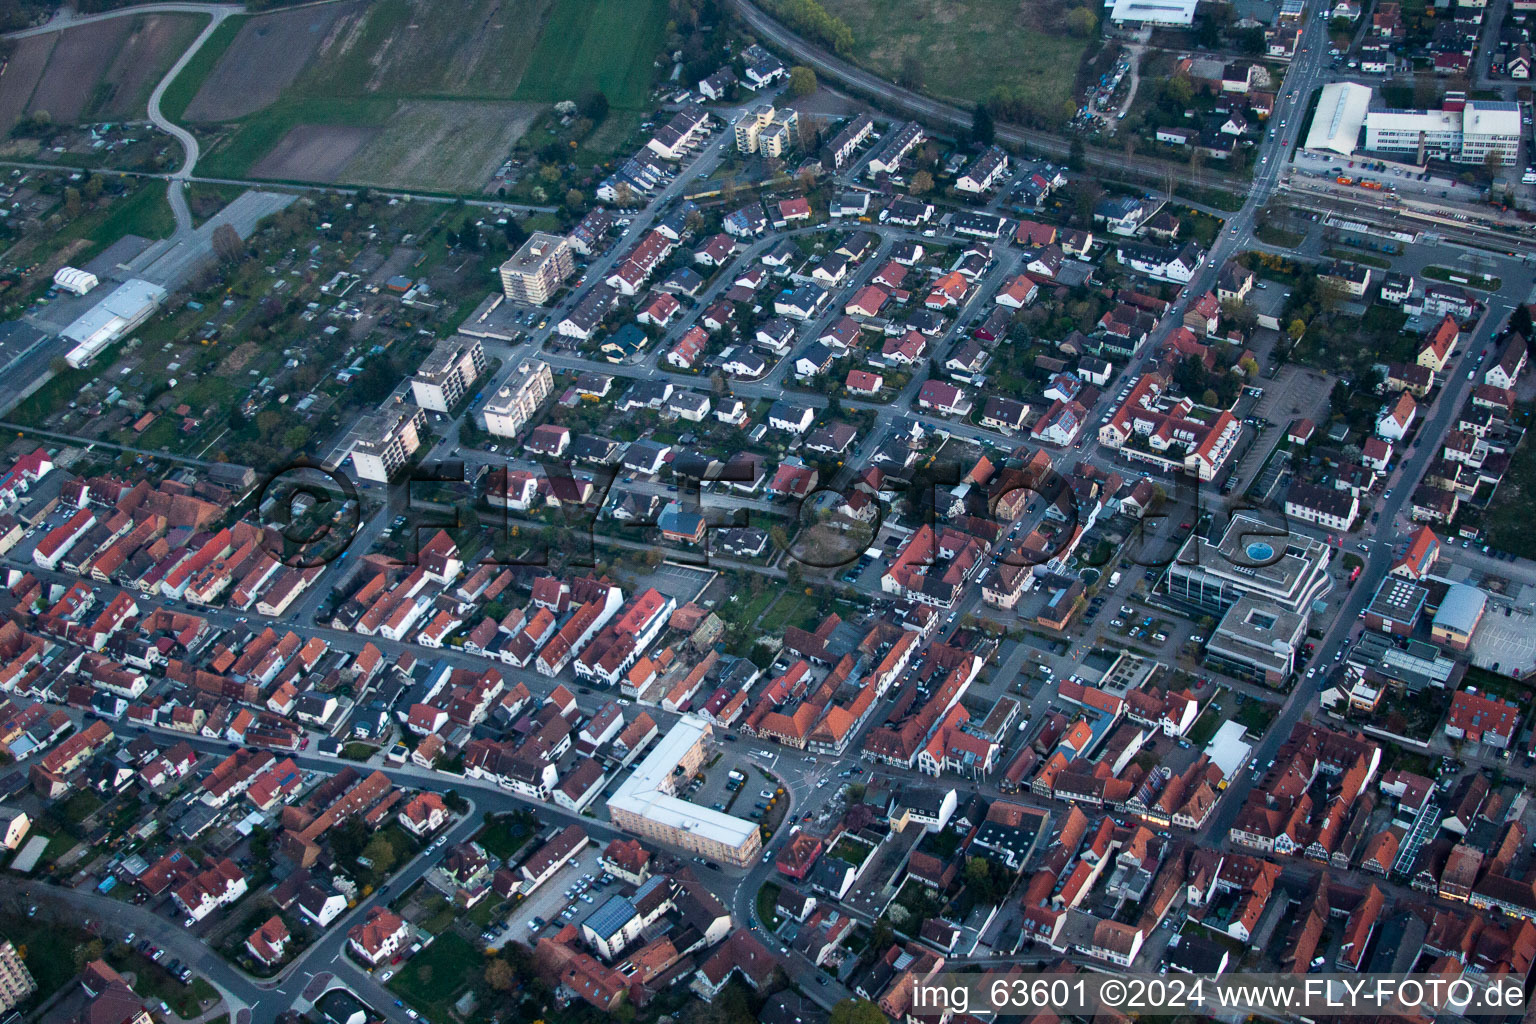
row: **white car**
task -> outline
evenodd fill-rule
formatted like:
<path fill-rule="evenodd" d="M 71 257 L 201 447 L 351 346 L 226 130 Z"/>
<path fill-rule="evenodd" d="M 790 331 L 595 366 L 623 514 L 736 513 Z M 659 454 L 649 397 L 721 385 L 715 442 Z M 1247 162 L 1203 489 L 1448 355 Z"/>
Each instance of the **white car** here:
<path fill-rule="evenodd" d="M 391 969 L 382 972 L 379 976 L 379 980 L 382 984 L 387 982 L 394 976 L 394 971 Z"/>

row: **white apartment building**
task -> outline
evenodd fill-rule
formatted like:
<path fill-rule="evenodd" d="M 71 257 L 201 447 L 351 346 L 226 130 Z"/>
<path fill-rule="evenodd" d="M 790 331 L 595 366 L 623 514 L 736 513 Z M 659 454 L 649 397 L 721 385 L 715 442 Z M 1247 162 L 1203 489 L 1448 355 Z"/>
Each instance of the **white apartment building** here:
<path fill-rule="evenodd" d="M 427 433 L 427 424 L 425 412 L 415 404 L 402 402 L 381 409 L 364 417 L 354 429 L 355 440 L 350 454 L 357 477 L 370 481 L 387 483 L 392 475 L 405 464 L 420 446 Z"/>
<path fill-rule="evenodd" d="M 779 158 L 792 146 L 798 131 L 798 113 L 793 110 L 777 111 L 772 104 L 762 104 L 745 113 L 734 124 L 735 145 L 740 152 L 749 154 L 760 152 L 767 157 Z"/>
<path fill-rule="evenodd" d="M 468 389 L 485 371 L 488 365 L 482 344 L 478 340 L 459 335 L 440 341 L 420 366 L 411 383 L 413 397 L 417 405 L 427 410 L 446 413 L 463 398 Z"/>
<path fill-rule="evenodd" d="M 485 425 L 488 432 L 499 437 L 513 437 L 521 431 L 552 392 L 553 384 L 552 374 L 548 364 L 538 360 L 528 360 L 519 365 L 516 371 L 484 406 Z"/>
<path fill-rule="evenodd" d="M 504 293 L 508 299 L 542 306 L 554 295 L 575 270 L 573 251 L 568 238 L 543 232 L 534 232 L 517 251 L 500 266 L 500 274 Z"/>

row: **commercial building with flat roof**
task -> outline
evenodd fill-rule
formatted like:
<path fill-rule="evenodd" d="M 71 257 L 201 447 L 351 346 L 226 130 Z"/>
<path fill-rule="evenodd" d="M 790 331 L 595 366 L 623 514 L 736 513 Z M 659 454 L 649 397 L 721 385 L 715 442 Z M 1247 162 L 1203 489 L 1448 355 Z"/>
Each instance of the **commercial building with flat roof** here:
<path fill-rule="evenodd" d="M 536 305 L 544 305 L 555 294 L 575 269 L 573 252 L 568 238 L 543 232 L 534 232 L 518 250 L 501 265 L 500 272 L 504 294 L 510 299 Z"/>
<path fill-rule="evenodd" d="M 1332 551 L 1322 542 L 1244 513 L 1232 516 L 1224 533 L 1214 541 L 1192 533 L 1158 585 L 1171 597 L 1209 614 L 1221 616 L 1245 594 L 1252 594 L 1293 613 L 1309 617 L 1312 606 L 1333 587 L 1327 572 Z"/>
<path fill-rule="evenodd" d="M 411 382 L 412 393 L 417 405 L 427 410 L 446 413 L 463 398 L 468 389 L 485 371 L 488 365 L 483 346 L 479 340 L 460 335 L 440 340 L 418 369 Z"/>
<path fill-rule="evenodd" d="M 689 780 L 707 756 L 711 725 L 695 715 L 683 715 L 606 802 L 612 822 L 619 827 L 644 838 L 674 846 L 697 855 L 738 866 L 749 866 L 761 850 L 761 832 L 755 823 L 713 809 L 701 807 L 675 795 L 676 786 Z"/>
<path fill-rule="evenodd" d="M 1110 20 L 1116 24 L 1147 24 L 1188 26 L 1192 24 L 1198 0 L 1115 0 L 1110 13 Z"/>
<path fill-rule="evenodd" d="M 487 432 L 500 437 L 513 437 L 522 430 L 552 392 L 553 380 L 549 365 L 539 360 L 527 360 L 520 364 L 509 378 L 485 404 L 483 411 Z"/>
<path fill-rule="evenodd" d="M 1367 148 L 1370 152 L 1413 154 L 1416 163 L 1432 157 L 1461 163 L 1482 164 L 1492 152 L 1502 165 L 1513 165 L 1518 156 L 1521 130 L 1521 115 L 1518 103 L 1498 101 L 1467 101 L 1461 109 L 1420 110 L 1388 109 L 1370 111 L 1366 117 Z"/>
<path fill-rule="evenodd" d="M 1306 617 L 1251 594 L 1246 594 L 1230 607 L 1207 642 L 1205 663 L 1231 675 L 1272 686 L 1280 686 L 1294 672 L 1298 653 L 1305 636 Z"/>

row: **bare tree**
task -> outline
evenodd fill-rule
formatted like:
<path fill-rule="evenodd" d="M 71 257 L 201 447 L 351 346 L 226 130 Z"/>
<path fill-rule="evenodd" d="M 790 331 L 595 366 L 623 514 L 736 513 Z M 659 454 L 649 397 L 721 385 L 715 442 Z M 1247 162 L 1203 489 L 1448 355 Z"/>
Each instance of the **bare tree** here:
<path fill-rule="evenodd" d="M 212 233 L 211 240 L 214 252 L 220 261 L 229 264 L 241 262 L 246 257 L 246 248 L 236 229 L 227 222 L 216 227 Z"/>

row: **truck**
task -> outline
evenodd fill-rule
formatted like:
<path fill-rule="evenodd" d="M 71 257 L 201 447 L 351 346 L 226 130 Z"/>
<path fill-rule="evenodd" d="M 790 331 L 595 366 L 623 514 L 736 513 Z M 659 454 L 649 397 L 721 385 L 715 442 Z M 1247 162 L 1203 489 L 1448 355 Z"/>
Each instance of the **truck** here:
<path fill-rule="evenodd" d="M 1109 581 L 1109 587 L 1112 589 L 1116 587 L 1120 584 L 1122 578 L 1122 574 L 1119 570 L 1112 572 Z"/>

